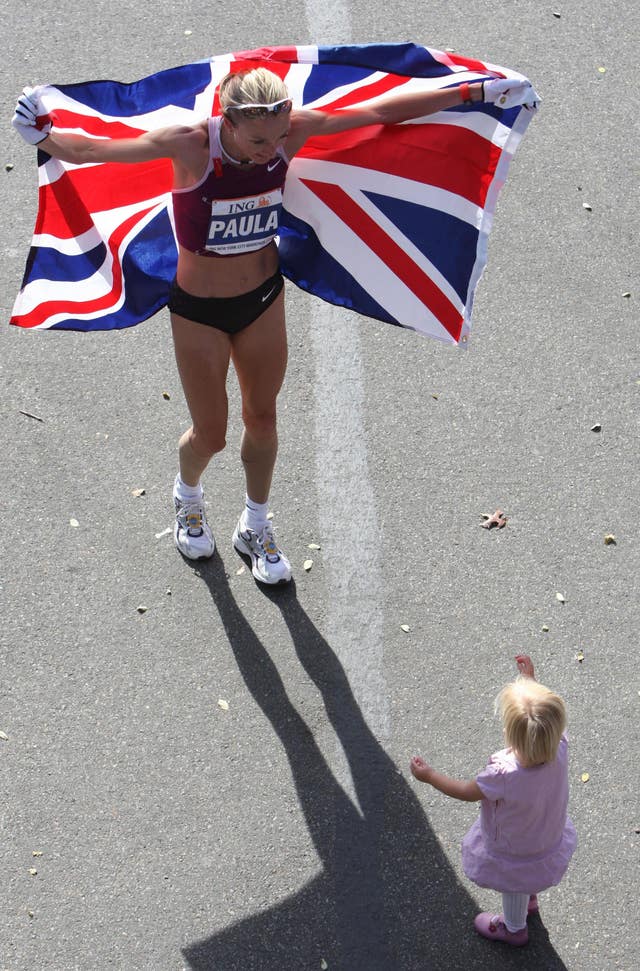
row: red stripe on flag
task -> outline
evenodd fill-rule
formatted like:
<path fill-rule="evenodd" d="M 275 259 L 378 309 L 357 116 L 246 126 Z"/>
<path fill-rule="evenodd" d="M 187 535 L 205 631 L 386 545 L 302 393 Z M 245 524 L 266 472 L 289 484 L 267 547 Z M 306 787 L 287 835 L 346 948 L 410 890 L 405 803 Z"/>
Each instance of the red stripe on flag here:
<path fill-rule="evenodd" d="M 296 63 L 298 59 L 297 46 L 283 46 L 281 47 L 265 47 L 246 51 L 234 52 L 233 56 L 235 59 L 249 62 L 264 61 L 268 61 L 268 69 L 278 73 L 277 68 L 277 62 L 280 61 L 286 62 L 285 71 L 291 63 Z M 251 67 L 261 66 L 252 62 Z"/>
<path fill-rule="evenodd" d="M 392 74 L 388 74 L 369 83 L 361 85 L 342 97 L 331 102 L 330 110 L 345 108 L 383 95 L 398 88 L 399 87 L 408 83 L 411 79 L 406 77 L 401 77 Z M 317 110 L 327 110 L 325 107 Z"/>
<path fill-rule="evenodd" d="M 453 53 L 448 53 L 446 56 L 448 61 L 459 66 L 464 66 L 470 71 L 485 74 L 490 77 L 505 77 L 505 75 L 497 71 L 491 70 L 486 64 L 479 60 L 469 58 Z"/>
<path fill-rule="evenodd" d="M 40 303 L 29 314 L 14 316 L 10 323 L 25 328 L 31 328 L 39 326 L 55 315 L 62 313 L 68 318 L 79 315 L 111 310 L 119 300 L 122 292 L 122 269 L 118 254 L 119 247 L 128 233 L 153 207 L 149 207 L 145 210 L 134 214 L 127 220 L 118 226 L 108 241 L 108 247 L 112 257 L 113 284 L 110 291 L 97 299 L 76 301 L 67 297 L 61 300 Z"/>
<path fill-rule="evenodd" d="M 77 198 L 70 181 L 66 174 L 51 184 L 39 186 L 39 202 L 34 234 L 46 233 L 61 239 L 69 239 L 84 233 L 92 228 L 93 222 L 91 215 Z"/>
<path fill-rule="evenodd" d="M 253 70 L 263 67 L 275 74 L 284 81 L 290 69 L 290 63 L 279 63 L 276 61 L 266 64 L 257 63 L 256 60 L 264 60 L 264 58 L 258 59 L 242 58 L 231 62 L 230 67 L 230 71 L 234 73 Z M 239 58 L 239 54 L 234 57 Z"/>
<path fill-rule="evenodd" d="M 361 239 L 418 298 L 433 314 L 457 342 L 462 328 L 463 318 L 457 309 L 435 284 L 395 241 L 339 186 L 303 179 L 302 183 L 312 191 Z"/>
<path fill-rule="evenodd" d="M 172 166 L 169 160 L 161 159 L 150 162 L 133 164 L 111 163 L 83 167 L 67 172 L 52 183 L 39 187 L 39 210 L 35 229 L 36 233 L 48 233 L 59 238 L 67 239 L 88 231 L 93 225 L 92 213 L 135 204 L 143 207 L 149 199 L 170 192 L 172 184 Z"/>
<path fill-rule="evenodd" d="M 91 136 L 103 137 L 112 139 L 135 138 L 146 132 L 146 129 L 136 127 L 124 121 L 108 121 L 100 117 L 64 109 L 53 109 L 49 114 L 56 128 L 77 129 Z"/>
<path fill-rule="evenodd" d="M 461 127 L 432 123 L 427 125 L 375 126 L 347 131 L 334 136 L 310 139 L 299 153 L 299 157 L 313 158 L 360 167 L 434 186 L 459 195 L 482 208 L 501 155 L 501 149 L 477 133 Z"/>

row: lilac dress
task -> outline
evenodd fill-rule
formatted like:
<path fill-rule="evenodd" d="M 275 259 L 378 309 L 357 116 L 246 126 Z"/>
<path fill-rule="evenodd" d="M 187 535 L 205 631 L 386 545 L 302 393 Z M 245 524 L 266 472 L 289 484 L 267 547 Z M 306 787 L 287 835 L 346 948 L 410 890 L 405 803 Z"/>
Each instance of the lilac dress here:
<path fill-rule="evenodd" d="M 536 893 L 560 882 L 576 847 L 577 839 L 574 827 L 567 814 L 568 796 L 568 739 L 563 735 L 554 761 L 529 768 L 521 767 L 511 749 L 504 749 L 492 755 L 485 769 L 477 776 L 476 781 L 483 794 L 480 815 L 464 838 L 462 846 L 462 865 L 467 876 L 479 886 L 505 892 Z"/>

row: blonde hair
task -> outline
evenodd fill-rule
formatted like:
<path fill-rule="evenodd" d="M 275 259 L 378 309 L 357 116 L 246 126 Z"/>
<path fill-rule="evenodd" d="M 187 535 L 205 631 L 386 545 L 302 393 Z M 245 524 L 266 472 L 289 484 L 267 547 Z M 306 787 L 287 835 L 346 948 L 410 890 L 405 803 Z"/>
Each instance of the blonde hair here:
<path fill-rule="evenodd" d="M 227 74 L 220 83 L 219 92 L 220 105 L 224 113 L 235 105 L 250 104 L 262 104 L 269 105 L 289 97 L 286 86 L 279 76 L 265 68 L 258 68 L 249 70 Z"/>
<path fill-rule="evenodd" d="M 554 761 L 562 734 L 566 726 L 566 710 L 562 698 L 531 678 L 521 677 L 504 687 L 496 698 L 495 707 L 502 720 L 507 744 L 514 750 L 520 761 L 529 766 Z"/>

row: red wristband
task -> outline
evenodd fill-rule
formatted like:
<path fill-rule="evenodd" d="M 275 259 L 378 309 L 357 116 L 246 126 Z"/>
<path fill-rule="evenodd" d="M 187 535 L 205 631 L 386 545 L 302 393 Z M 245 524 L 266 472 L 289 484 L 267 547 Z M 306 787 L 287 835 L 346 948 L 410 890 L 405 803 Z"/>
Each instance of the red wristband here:
<path fill-rule="evenodd" d="M 462 82 L 459 86 L 461 97 L 464 104 L 472 104 L 472 99 L 471 94 L 470 87 L 468 82 Z"/>

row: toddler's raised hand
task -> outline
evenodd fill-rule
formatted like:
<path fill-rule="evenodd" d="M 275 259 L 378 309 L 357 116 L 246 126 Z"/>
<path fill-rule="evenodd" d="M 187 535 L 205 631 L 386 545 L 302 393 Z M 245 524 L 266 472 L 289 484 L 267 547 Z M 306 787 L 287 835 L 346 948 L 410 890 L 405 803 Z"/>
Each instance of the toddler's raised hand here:
<path fill-rule="evenodd" d="M 535 680 L 535 676 L 533 663 L 529 655 L 523 654 L 517 654 L 515 658 L 518 668 L 520 674 Z"/>
<path fill-rule="evenodd" d="M 420 781 L 428 783 L 431 771 L 431 767 L 419 756 L 415 756 L 411 758 L 410 769 L 414 777 Z"/>

